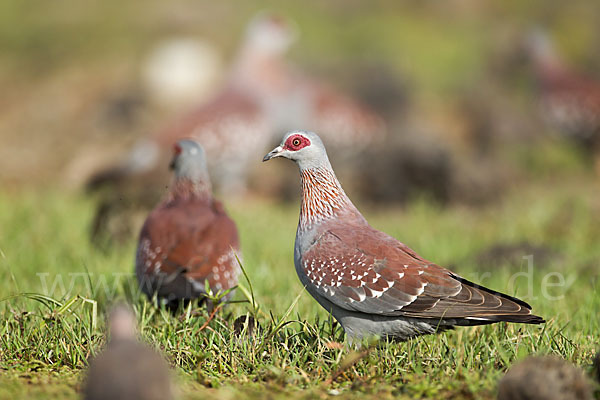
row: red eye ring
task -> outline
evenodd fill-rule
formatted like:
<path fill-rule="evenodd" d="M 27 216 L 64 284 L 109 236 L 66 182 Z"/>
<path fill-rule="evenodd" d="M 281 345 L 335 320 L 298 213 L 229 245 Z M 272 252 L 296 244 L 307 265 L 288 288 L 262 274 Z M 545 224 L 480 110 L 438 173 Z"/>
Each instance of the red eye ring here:
<path fill-rule="evenodd" d="M 310 145 L 311 144 L 309 139 L 308 138 L 304 136 L 299 134 L 295 134 L 287 139 L 284 145 L 284 148 L 291 151 L 298 151 Z"/>

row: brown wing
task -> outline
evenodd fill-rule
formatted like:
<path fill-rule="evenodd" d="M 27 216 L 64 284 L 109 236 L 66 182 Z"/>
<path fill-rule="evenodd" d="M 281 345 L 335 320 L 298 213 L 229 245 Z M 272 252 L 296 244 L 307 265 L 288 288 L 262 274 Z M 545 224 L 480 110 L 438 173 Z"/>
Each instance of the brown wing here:
<path fill-rule="evenodd" d="M 188 279 L 203 285 L 206 279 L 212 288 L 226 290 L 236 285 L 238 269 L 235 253 L 239 248 L 238 234 L 234 222 L 223 212 L 219 202 L 210 205 L 189 201 L 159 207 L 151 213 L 141 231 L 136 264 L 139 274 L 182 274 Z"/>
<path fill-rule="evenodd" d="M 542 322 L 541 318 L 530 315 L 530 306 L 519 300 L 476 285 L 422 258 L 409 248 L 395 239 L 370 227 L 355 229 L 345 226 L 335 226 L 323 233 L 302 258 L 302 266 L 308 279 L 320 294 L 337 305 L 348 310 L 374 314 L 394 316 L 408 316 L 422 318 L 452 318 L 491 321 L 501 320 L 525 322 Z"/>

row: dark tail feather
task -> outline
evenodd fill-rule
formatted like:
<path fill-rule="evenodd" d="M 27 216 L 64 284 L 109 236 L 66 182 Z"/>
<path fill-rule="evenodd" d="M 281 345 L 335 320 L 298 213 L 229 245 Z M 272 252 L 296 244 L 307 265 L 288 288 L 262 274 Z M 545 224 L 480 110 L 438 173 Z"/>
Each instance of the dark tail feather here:
<path fill-rule="evenodd" d="M 468 317 L 457 321 L 456 325 L 463 326 L 469 326 L 486 325 L 501 322 L 521 323 L 530 324 L 541 324 L 547 322 L 542 318 L 533 314 L 523 315 L 516 314 L 514 315 L 499 315 L 476 317 Z"/>
<path fill-rule="evenodd" d="M 481 286 L 462 277 L 451 273 L 451 277 L 462 283 L 467 285 L 484 291 L 497 296 L 511 301 L 527 309 L 531 310 L 533 308 L 529 304 L 524 301 L 512 296 L 493 290 L 483 286 Z"/>
<path fill-rule="evenodd" d="M 532 307 L 524 301 L 515 297 L 487 288 L 476 284 L 459 276 L 452 274 L 453 278 L 464 284 L 486 292 L 505 300 L 515 303 L 522 307 L 523 313 L 514 313 L 487 315 L 474 316 L 465 318 L 464 321 L 465 325 L 481 325 L 499 322 L 507 322 L 533 324 L 539 324 L 547 322 L 543 318 L 536 315 L 531 314 Z"/>

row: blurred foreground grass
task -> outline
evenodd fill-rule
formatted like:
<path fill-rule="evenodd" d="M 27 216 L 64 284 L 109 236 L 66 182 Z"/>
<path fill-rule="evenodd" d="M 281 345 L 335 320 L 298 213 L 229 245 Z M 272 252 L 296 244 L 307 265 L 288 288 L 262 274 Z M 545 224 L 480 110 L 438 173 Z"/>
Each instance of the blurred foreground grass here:
<path fill-rule="evenodd" d="M 105 253 L 94 249 L 88 242 L 88 227 L 94 205 L 93 201 L 73 194 L 53 192 L 18 192 L 0 195 L 0 292 L 5 300 L 0 303 L 0 398 L 76 398 L 88 357 L 101 349 L 104 341 L 103 313 L 112 297 L 132 301 L 139 318 L 141 334 L 152 345 L 164 351 L 176 370 L 182 398 L 263 398 L 267 392 L 272 397 L 312 398 L 341 393 L 350 398 L 364 396 L 412 398 L 493 398 L 497 379 L 512 362 L 529 354 L 554 353 L 587 369 L 598 346 L 600 295 L 598 284 L 600 249 L 600 210 L 595 187 L 568 180 L 558 192 L 555 185 L 514 190 L 501 202 L 484 209 L 453 208 L 441 209 L 425 201 L 416 201 L 403 210 L 365 210 L 372 224 L 401 239 L 421 254 L 491 288 L 517 295 L 531 303 L 536 313 L 549 320 L 545 326 L 502 325 L 468 328 L 398 344 L 385 344 L 373 349 L 331 382 L 335 372 L 357 354 L 329 343 L 343 340 L 343 332 L 301 288 L 293 268 L 292 253 L 298 208 L 259 201 L 230 204 L 228 209 L 238 223 L 242 239 L 244 265 L 251 280 L 258 312 L 248 302 L 232 304 L 202 331 L 207 315 L 174 317 L 152 307 L 137 292 L 132 270 L 135 239 Z M 541 264 L 502 265 L 491 271 L 489 266 L 476 264 L 474 254 L 491 245 L 525 240 L 546 246 L 561 255 L 556 260 Z M 254 312 L 263 328 L 254 340 L 232 332 L 235 317 Z M 235 300 L 247 299 L 239 289 Z"/>

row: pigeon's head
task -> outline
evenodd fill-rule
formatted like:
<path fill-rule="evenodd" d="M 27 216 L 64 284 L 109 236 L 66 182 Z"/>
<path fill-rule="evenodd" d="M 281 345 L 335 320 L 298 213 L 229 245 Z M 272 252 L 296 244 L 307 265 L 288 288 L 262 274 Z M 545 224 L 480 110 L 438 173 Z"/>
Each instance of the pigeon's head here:
<path fill-rule="evenodd" d="M 526 34 L 523 41 L 522 46 L 526 57 L 535 62 L 544 61 L 554 61 L 556 57 L 556 52 L 548 34 L 543 28 L 537 26 L 531 28 Z"/>
<path fill-rule="evenodd" d="M 173 146 L 173 158 L 169 167 L 174 171 L 177 178 L 188 178 L 192 180 L 206 179 L 207 173 L 206 157 L 203 149 L 198 143 L 192 140 L 180 140 Z"/>
<path fill-rule="evenodd" d="M 286 52 L 296 39 L 297 33 L 295 28 L 292 22 L 281 16 L 272 13 L 262 12 L 255 16 L 249 23 L 246 35 L 247 41 L 254 50 L 266 53 L 282 54 Z"/>
<path fill-rule="evenodd" d="M 280 157 L 287 158 L 296 162 L 301 170 L 312 168 L 326 167 L 330 167 L 325 147 L 318 135 L 312 132 L 304 131 L 292 131 L 285 135 L 280 145 L 264 156 L 263 161 L 267 161 L 273 158 Z"/>
<path fill-rule="evenodd" d="M 135 315 L 130 307 L 124 304 L 118 304 L 113 307 L 108 317 L 109 326 L 111 338 L 111 341 L 130 340 L 135 340 L 136 336 L 136 319 Z"/>

